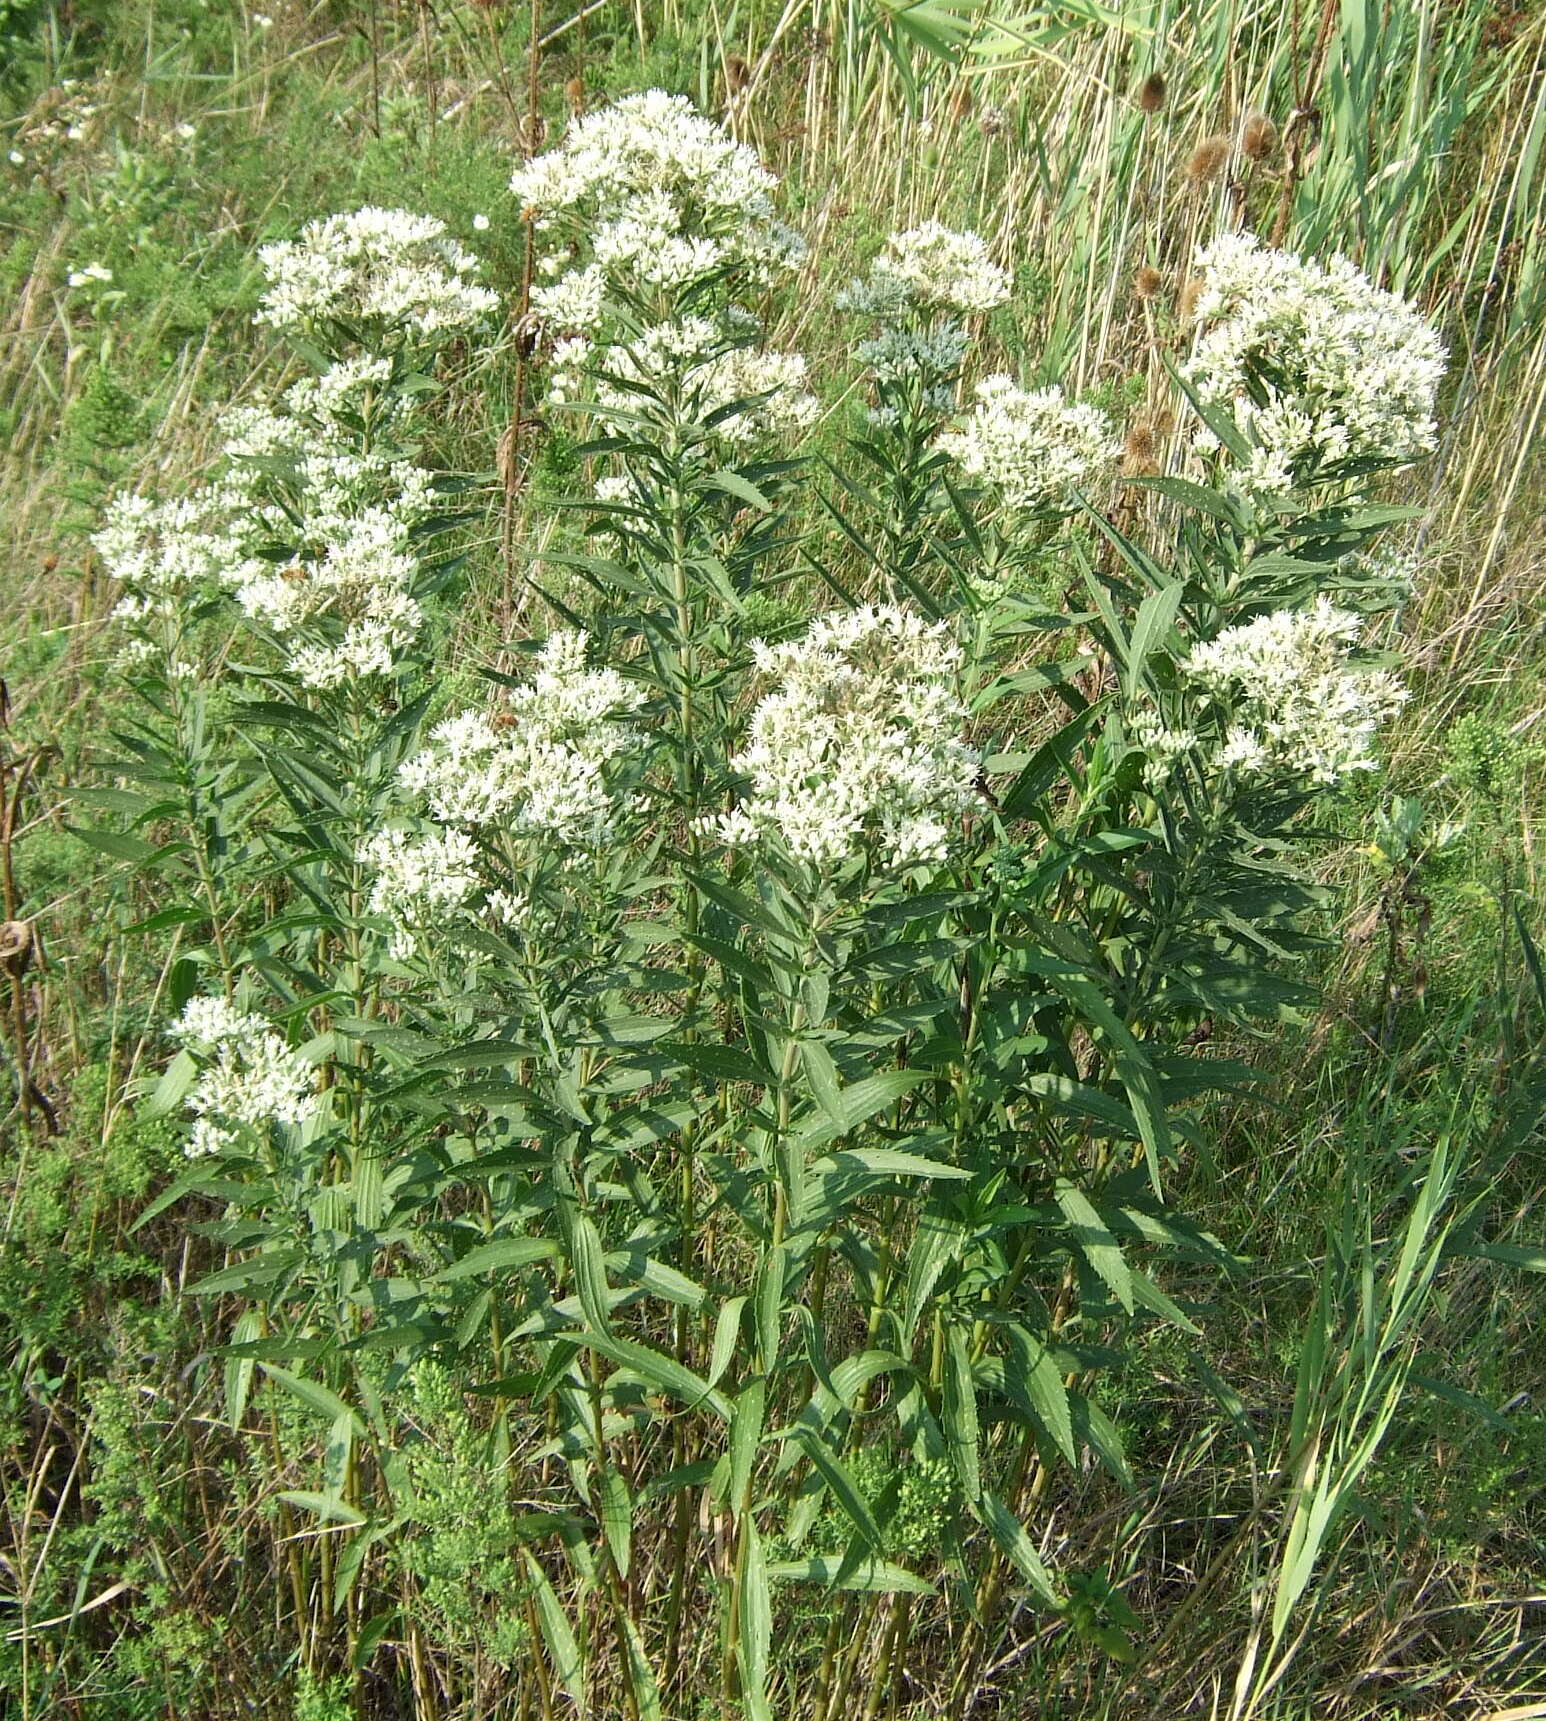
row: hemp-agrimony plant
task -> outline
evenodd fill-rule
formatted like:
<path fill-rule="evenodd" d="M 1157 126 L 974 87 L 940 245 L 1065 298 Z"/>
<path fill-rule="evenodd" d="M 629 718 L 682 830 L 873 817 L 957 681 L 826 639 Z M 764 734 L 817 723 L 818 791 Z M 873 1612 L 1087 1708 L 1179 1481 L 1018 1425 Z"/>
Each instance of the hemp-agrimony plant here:
<path fill-rule="evenodd" d="M 680 1712 L 713 1675 L 726 1714 L 836 1717 L 862 1681 L 896 1678 L 916 1637 L 953 1634 L 962 1700 L 1016 1597 L 1124 1655 L 1121 1599 L 1041 1554 L 1060 1466 L 1126 1467 L 1095 1382 L 1120 1336 L 1144 1318 L 1199 1329 L 1163 1286 L 1167 1258 L 1224 1271 L 1229 1251 L 1168 1195 L 1205 1097 L 1251 1079 L 1212 1039 L 1292 1007 L 1317 892 L 1295 862 L 1308 806 L 1376 757 L 1400 684 L 1366 643 L 1390 586 L 1365 549 L 1399 513 L 1366 500 L 1371 478 L 1426 446 L 1439 358 L 1431 332 L 1343 265 L 1324 272 L 1239 240 L 1203 251 L 1197 351 L 1176 372 L 1197 425 L 1188 471 L 1149 479 L 1144 532 L 1107 517 L 1116 439 L 1094 407 L 992 375 L 963 398 L 972 317 L 1013 308 L 983 241 L 933 224 L 894 237 L 844 303 L 872 320 L 848 460 L 818 475 L 801 447 L 822 410 L 802 359 L 767 342 L 790 272 L 820 282 L 753 151 L 656 91 L 584 118 L 513 182 L 546 250 L 532 307 L 542 324 L 550 414 L 582 427 L 559 546 L 531 574 L 554 619 L 459 699 L 440 692 L 452 487 L 416 463 L 436 339 L 489 309 L 468 258 L 417 217 L 361 211 L 273 251 L 267 316 L 327 350 L 321 373 L 233 424 L 222 476 L 190 501 L 120 503 L 102 539 L 164 728 L 156 756 L 183 790 L 138 812 L 189 832 L 150 854 L 179 885 L 164 923 L 211 930 L 176 1029 L 183 1042 L 154 1103 L 192 1113 L 190 1189 L 226 1204 L 210 1234 L 236 1257 L 202 1287 L 239 1301 L 224 1375 L 237 1424 L 263 1381 L 318 1417 L 317 1487 L 284 1489 L 285 1560 L 304 1662 L 316 1678 L 376 1656 L 443 1713 Z M 458 1466 L 481 1428 L 513 1584 L 500 1655 L 431 1685 L 420 1642 L 387 1648 L 382 1585 L 449 1592 L 426 1548 L 433 1434 L 420 1426 L 428 1381 L 459 1388 Z M 1085 598 L 1057 615 L 1019 577 L 1055 541 Z M 1357 366 L 1373 339 L 1403 376 L 1376 424 Z M 781 1625 L 815 1605 L 823 1628 L 773 1656 Z"/>

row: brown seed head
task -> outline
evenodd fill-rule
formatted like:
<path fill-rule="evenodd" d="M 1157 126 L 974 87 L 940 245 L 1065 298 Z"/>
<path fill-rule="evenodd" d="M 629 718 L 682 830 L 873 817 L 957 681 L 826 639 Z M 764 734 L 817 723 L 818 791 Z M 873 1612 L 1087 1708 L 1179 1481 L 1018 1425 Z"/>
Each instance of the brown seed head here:
<path fill-rule="evenodd" d="M 1124 450 L 1126 467 L 1131 473 L 1152 467 L 1156 450 L 1156 439 L 1152 425 L 1148 421 L 1137 420 L 1129 428 L 1125 437 Z"/>
<path fill-rule="evenodd" d="M 1189 321 L 1195 316 L 1198 302 L 1202 292 L 1204 283 L 1201 278 L 1193 277 L 1184 283 L 1179 294 L 1177 308 L 1178 314 L 1183 321 Z"/>
<path fill-rule="evenodd" d="M 993 105 L 986 105 L 978 111 L 978 126 L 983 136 L 991 138 L 1001 134 L 1007 129 L 1009 122 L 1008 116 L 1003 108 Z"/>
<path fill-rule="evenodd" d="M 951 118 L 958 123 L 972 114 L 974 106 L 974 99 L 971 85 L 963 80 L 957 87 L 951 98 L 950 105 Z"/>
<path fill-rule="evenodd" d="M 746 60 L 738 54 L 731 53 L 725 60 L 725 75 L 727 87 L 733 95 L 745 89 L 750 79 L 750 68 Z"/>
<path fill-rule="evenodd" d="M 565 85 L 565 96 L 572 114 L 579 114 L 584 111 L 586 100 L 586 91 L 583 76 L 576 75 L 568 79 Z"/>
<path fill-rule="evenodd" d="M 60 557 L 54 553 L 50 553 L 43 558 L 42 565 L 42 572 L 46 574 L 51 573 L 59 567 Z"/>
<path fill-rule="evenodd" d="M 1134 273 L 1133 288 L 1136 297 L 1141 301 L 1147 302 L 1156 298 L 1163 286 L 1164 278 L 1160 271 L 1151 265 L 1143 265 Z"/>
<path fill-rule="evenodd" d="M 1163 409 L 1156 415 L 1154 423 L 1155 434 L 1158 438 L 1167 439 L 1175 433 L 1177 421 L 1174 412 L 1168 409 Z"/>
<path fill-rule="evenodd" d="M 1279 144 L 1279 134 L 1277 126 L 1267 115 L 1257 113 L 1248 116 L 1243 128 L 1241 138 L 1242 153 L 1252 162 L 1261 162 L 1276 152 Z"/>
<path fill-rule="evenodd" d="M 1151 72 L 1144 80 L 1139 89 L 1137 96 L 1137 103 L 1141 111 L 1147 114 L 1153 114 L 1159 111 L 1164 105 L 1167 93 L 1165 79 L 1157 72 Z"/>
<path fill-rule="evenodd" d="M 1230 139 L 1221 135 L 1214 135 L 1203 140 L 1193 151 L 1187 162 L 1185 170 L 1187 177 L 1200 187 L 1215 179 L 1226 165 L 1230 151 Z"/>

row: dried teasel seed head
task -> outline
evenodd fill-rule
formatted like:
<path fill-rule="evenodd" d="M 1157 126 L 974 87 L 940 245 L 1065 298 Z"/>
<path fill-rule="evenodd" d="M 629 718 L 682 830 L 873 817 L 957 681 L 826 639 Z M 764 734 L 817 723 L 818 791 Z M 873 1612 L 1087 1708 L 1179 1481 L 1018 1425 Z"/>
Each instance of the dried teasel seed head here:
<path fill-rule="evenodd" d="M 31 922 L 19 920 L 0 922 L 0 971 L 14 978 L 19 978 L 31 964 L 35 945 L 35 935 Z"/>
<path fill-rule="evenodd" d="M 1138 299 L 1145 302 L 1153 300 L 1160 292 L 1164 283 L 1164 278 L 1160 271 L 1151 265 L 1144 265 L 1136 270 L 1133 281 L 1133 292 Z"/>
<path fill-rule="evenodd" d="M 746 88 L 750 80 L 750 68 L 746 60 L 738 54 L 731 53 L 725 60 L 725 76 L 727 86 L 731 93 L 738 93 Z"/>
<path fill-rule="evenodd" d="M 1124 443 L 1123 473 L 1128 476 L 1154 476 L 1159 472 L 1155 458 L 1156 450 L 1156 440 L 1152 426 L 1147 421 L 1137 421 L 1128 428 Z"/>
<path fill-rule="evenodd" d="M 959 122 L 970 116 L 974 107 L 974 98 L 971 85 L 963 81 L 957 87 L 951 98 L 950 105 L 950 115 L 954 121 Z"/>
<path fill-rule="evenodd" d="M 1177 308 L 1178 314 L 1182 320 L 1189 321 L 1194 318 L 1204 285 L 1202 278 L 1194 277 L 1184 282 L 1178 297 Z"/>
<path fill-rule="evenodd" d="M 1204 139 L 1193 151 L 1187 162 L 1185 170 L 1186 176 L 1195 184 L 1201 186 L 1215 179 L 1226 165 L 1230 152 L 1230 139 L 1221 135 L 1215 135 Z"/>
<path fill-rule="evenodd" d="M 1167 439 L 1176 433 L 1177 421 L 1175 413 L 1168 409 L 1163 409 L 1155 415 L 1154 426 L 1155 435 L 1159 438 Z"/>
<path fill-rule="evenodd" d="M 1144 80 L 1137 93 L 1137 105 L 1144 114 L 1155 114 L 1165 105 L 1167 89 L 1163 76 L 1157 72 L 1151 72 Z"/>
<path fill-rule="evenodd" d="M 984 136 L 991 138 L 1002 134 L 1008 127 L 1009 117 L 1003 108 L 995 105 L 985 105 L 977 115 L 979 129 Z"/>
<path fill-rule="evenodd" d="M 576 75 L 567 80 L 565 86 L 565 96 L 572 114 L 582 114 L 586 104 L 586 90 L 583 77 Z"/>
<path fill-rule="evenodd" d="M 1241 151 L 1250 161 L 1259 162 L 1275 153 L 1279 144 L 1279 132 L 1274 122 L 1266 114 L 1254 113 L 1246 119 L 1241 136 Z"/>

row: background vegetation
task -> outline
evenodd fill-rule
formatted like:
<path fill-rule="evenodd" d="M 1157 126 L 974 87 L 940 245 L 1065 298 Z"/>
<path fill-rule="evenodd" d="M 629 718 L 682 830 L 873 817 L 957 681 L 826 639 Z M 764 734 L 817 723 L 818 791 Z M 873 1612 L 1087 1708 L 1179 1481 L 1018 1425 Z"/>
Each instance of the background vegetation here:
<path fill-rule="evenodd" d="M 314 1489 L 326 1432 L 271 1387 L 262 1398 L 287 1474 L 226 1426 L 220 1300 L 181 1294 L 225 1258 L 178 1207 L 150 1207 L 182 1168 L 176 1133 L 126 1098 L 131 1082 L 157 1066 L 179 951 L 144 887 L 71 833 L 121 697 L 101 621 L 112 604 L 86 538 L 114 489 L 196 471 L 219 441 L 211 406 L 269 394 L 288 357 L 253 320 L 257 246 L 332 210 L 372 201 L 436 213 L 485 259 L 486 279 L 519 305 L 526 238 L 506 185 L 538 111 L 550 140 L 571 110 L 659 84 L 726 118 L 774 166 L 830 280 L 859 272 L 886 231 L 932 216 L 981 231 L 1017 270 L 1015 300 L 988 330 L 1007 367 L 1100 401 L 1124 424 L 1134 471 L 1166 453 L 1158 337 L 1172 331 L 1194 244 L 1237 220 L 1295 250 L 1344 253 L 1430 311 L 1452 349 L 1441 452 L 1406 487 L 1423 507 L 1418 588 L 1402 624 L 1416 644 L 1415 687 L 1383 779 L 1360 788 L 1324 865 L 1337 890 L 1302 1019 L 1235 1049 L 1270 1072 L 1262 1095 L 1214 1106 L 1190 1148 L 1179 1198 L 1238 1259 L 1237 1271 L 1164 1281 L 1203 1336 L 1137 1325 L 1101 1399 L 1125 1439 L 1127 1477 L 1089 1468 L 1047 1493 L 1034 1533 L 1080 1604 L 1056 1620 L 1013 1611 L 961 1691 L 947 1644 L 888 1667 L 883 1623 L 852 1707 L 866 1715 L 1546 1715 L 1541 1623 L 1546 1447 L 1540 1372 L 1542 973 L 1535 952 L 1542 719 L 1539 423 L 1546 396 L 1546 14 L 1540 7 L 1373 0 L 898 7 L 885 0 L 730 6 L 271 3 L 266 13 L 212 0 L 0 0 L 3 506 L 8 541 L 0 619 L 0 829 L 6 1070 L 0 1396 L 0 1700 L 17 1715 L 98 1718 L 393 1715 L 406 1700 L 368 1668 L 307 1664 L 279 1485 Z M 430 1371 L 418 1383 L 420 1527 L 401 1557 L 425 1654 L 467 1668 L 522 1641 L 485 1443 L 482 1402 Z M 436 409 L 434 459 L 487 488 L 493 524 L 469 548 L 454 661 L 480 662 L 542 608 L 527 579 L 572 455 L 564 430 L 529 417 L 495 448 L 485 427 L 512 420 L 522 369 L 513 335 L 500 362 L 456 374 Z M 850 374 L 844 341 L 813 296 L 777 330 L 826 378 Z M 1413 1192 L 1439 1162 L 1452 1215 L 1433 1231 Z M 816 1599 L 800 1628 L 819 1642 L 842 1603 Z M 1432 1277 L 1412 1282 L 1410 1239 L 1431 1248 Z M 91 263 L 112 280 L 68 285 Z"/>

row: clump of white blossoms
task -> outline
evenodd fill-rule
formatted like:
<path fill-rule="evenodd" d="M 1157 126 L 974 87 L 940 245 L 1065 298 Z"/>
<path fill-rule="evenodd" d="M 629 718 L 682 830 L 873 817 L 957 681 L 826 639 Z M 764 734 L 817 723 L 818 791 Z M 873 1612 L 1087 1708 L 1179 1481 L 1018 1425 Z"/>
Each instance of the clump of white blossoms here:
<path fill-rule="evenodd" d="M 464 831 L 446 829 L 423 832 L 388 826 L 372 834 L 362 846 L 358 860 L 374 875 L 368 906 L 371 913 L 387 919 L 392 925 L 391 954 L 401 960 L 413 955 L 419 932 L 465 906 L 481 890 L 482 878 L 476 844 Z"/>
<path fill-rule="evenodd" d="M 1445 350 L 1435 330 L 1400 297 L 1376 288 L 1355 266 L 1338 256 L 1325 265 L 1264 246 L 1251 234 L 1227 234 L 1198 250 L 1195 266 L 1200 287 L 1194 310 L 1200 332 L 1183 374 L 1205 403 L 1225 409 L 1252 450 L 1243 470 L 1233 475 L 1233 487 L 1248 497 L 1269 502 L 1307 484 L 1335 478 L 1350 462 L 1402 463 L 1426 454 L 1436 444 L 1435 397 L 1445 366 Z M 1203 429 L 1193 443 L 1204 456 L 1219 453 L 1218 437 Z"/>
<path fill-rule="evenodd" d="M 643 702 L 644 692 L 611 669 L 586 667 L 587 636 L 565 629 L 550 636 L 539 655 L 532 680 L 507 692 L 493 712 L 465 711 L 434 726 L 429 744 L 400 767 L 399 782 L 439 824 L 469 831 L 498 831 L 542 838 L 565 846 L 594 847 L 608 839 L 616 810 L 605 776 L 605 766 L 636 743 L 636 735 L 624 719 Z"/>
<path fill-rule="evenodd" d="M 855 283 L 838 298 L 839 307 L 892 318 L 908 307 L 965 315 L 986 313 L 1007 301 L 1010 288 L 1007 272 L 992 260 L 986 241 L 975 232 L 951 230 L 935 220 L 888 236 L 883 252 L 873 261 L 868 279 Z"/>
<path fill-rule="evenodd" d="M 1306 609 L 1276 611 L 1224 630 L 1212 640 L 1194 646 L 1180 666 L 1186 679 L 1209 693 L 1226 718 L 1226 730 L 1216 763 L 1251 775 L 1279 771 L 1304 776 L 1318 786 L 1332 786 L 1352 772 L 1378 768 L 1374 748 L 1377 731 L 1400 709 L 1408 694 L 1394 674 L 1359 664 L 1353 656 L 1364 623 L 1355 613 L 1336 607 L 1322 594 Z"/>
<path fill-rule="evenodd" d="M 807 387 L 808 369 L 803 355 L 747 346 L 726 346 L 723 331 L 705 318 L 691 316 L 652 326 L 627 343 L 594 350 L 582 343 L 579 353 L 557 352 L 548 398 L 556 402 L 577 398 L 589 379 L 597 411 L 633 419 L 649 409 L 648 389 L 671 414 L 686 413 L 714 439 L 737 448 L 761 437 L 800 438 L 819 417 L 820 404 Z"/>
<path fill-rule="evenodd" d="M 269 282 L 255 320 L 283 328 L 319 322 L 372 326 L 379 331 L 407 330 L 424 337 L 444 335 L 481 324 L 498 305 L 498 295 L 475 282 L 478 261 L 450 236 L 444 223 L 433 217 L 369 206 L 308 223 L 298 240 L 264 245 L 258 255 Z"/>
<path fill-rule="evenodd" d="M 747 745 L 732 763 L 750 778 L 750 793 L 738 808 L 713 823 L 715 834 L 732 847 L 776 839 L 792 857 L 816 867 L 831 867 L 868 849 L 883 866 L 898 867 L 944 859 L 966 810 L 975 803 L 979 757 L 963 738 L 967 715 L 957 687 L 962 654 L 946 623 L 931 624 L 899 606 L 867 607 L 821 617 L 795 642 L 755 645 L 756 668 L 776 684 L 753 710 Z"/>
<path fill-rule="evenodd" d="M 318 1104 L 312 1067 L 258 1014 L 240 1012 L 221 997 L 197 997 L 190 999 L 172 1032 L 202 1066 L 185 1104 L 196 1120 L 186 1150 L 189 1158 L 217 1154 L 239 1143 L 243 1126 L 261 1134 L 274 1126 L 304 1127 L 316 1115 Z"/>
<path fill-rule="evenodd" d="M 937 446 L 958 464 L 965 476 L 990 484 L 1008 509 L 1019 512 L 1066 511 L 1076 506 L 1079 492 L 1091 489 L 1109 475 L 1122 451 L 1106 415 L 1091 405 L 1067 402 L 1059 386 L 1027 393 L 1006 376 L 998 373 L 977 384 L 975 402 L 956 427 L 939 436 Z"/>
<path fill-rule="evenodd" d="M 804 257 L 804 243 L 777 218 L 772 195 L 778 183 L 752 149 L 735 141 L 723 127 L 699 114 L 686 98 L 651 89 L 574 120 L 560 146 L 519 167 L 511 179 L 512 192 L 533 213 L 539 233 L 562 227 L 591 251 L 589 261 L 567 271 L 539 303 L 570 332 L 587 333 L 601 318 L 603 285 L 649 301 L 661 289 L 676 290 L 721 270 L 763 286 Z M 558 253 L 546 265 L 552 275 L 564 270 L 566 260 Z M 571 307 L 560 313 L 566 295 Z"/>

